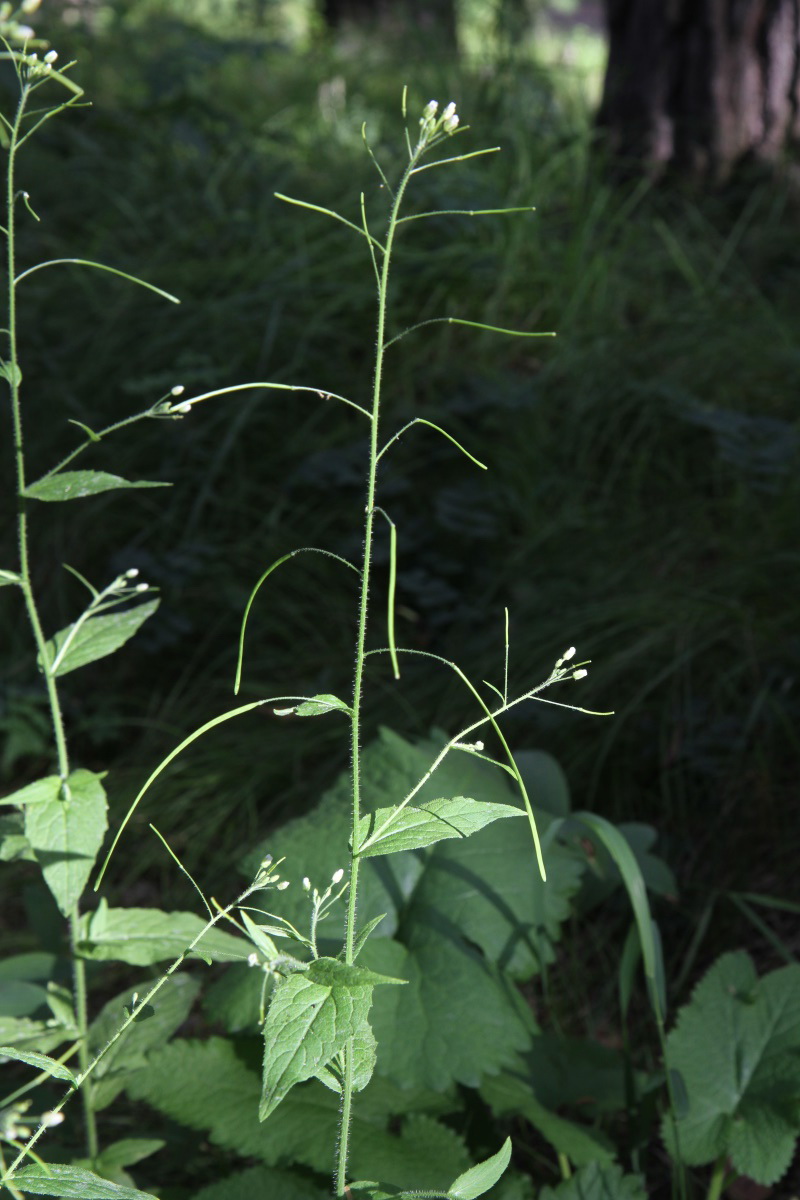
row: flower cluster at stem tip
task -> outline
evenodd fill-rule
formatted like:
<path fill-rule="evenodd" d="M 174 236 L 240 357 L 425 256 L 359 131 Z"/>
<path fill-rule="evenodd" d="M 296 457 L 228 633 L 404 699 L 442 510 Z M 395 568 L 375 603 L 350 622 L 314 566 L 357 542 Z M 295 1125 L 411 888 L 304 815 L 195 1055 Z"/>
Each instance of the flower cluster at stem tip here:
<path fill-rule="evenodd" d="M 255 885 L 262 889 L 271 886 L 275 886 L 276 890 L 283 891 L 289 887 L 289 880 L 280 881 L 280 876 L 276 869 L 285 860 L 281 859 L 275 862 L 272 855 L 267 854 L 261 863 L 254 882 Z"/>
<path fill-rule="evenodd" d="M 0 38 L 11 44 L 19 43 L 26 44 L 36 37 L 34 30 L 21 19 L 34 13 L 40 6 L 41 0 L 23 0 L 16 6 L 8 2 L 0 3 Z M 36 54 L 21 56 L 21 61 L 38 74 L 48 74 L 57 56 L 55 52 L 49 52 L 42 63 Z M 47 43 L 35 42 L 40 46 Z"/>
<path fill-rule="evenodd" d="M 441 114 L 437 117 L 439 105 L 437 100 L 432 100 L 425 106 L 420 122 L 420 132 L 419 147 L 424 146 L 432 142 L 439 135 L 452 135 L 459 125 L 459 117 L 456 112 L 456 105 L 452 101 L 448 103 Z"/>

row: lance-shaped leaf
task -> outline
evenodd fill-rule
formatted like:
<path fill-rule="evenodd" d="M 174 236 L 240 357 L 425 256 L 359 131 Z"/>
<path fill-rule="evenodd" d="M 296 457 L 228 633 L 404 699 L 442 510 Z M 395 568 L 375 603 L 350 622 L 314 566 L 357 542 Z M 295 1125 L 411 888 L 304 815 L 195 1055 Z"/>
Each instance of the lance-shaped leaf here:
<path fill-rule="evenodd" d="M 70 773 L 63 791 L 60 786 L 53 792 L 52 777 L 31 787 L 40 789 L 42 796 L 49 790 L 49 798 L 33 800 L 30 796 L 25 802 L 25 835 L 41 868 L 46 882 L 63 916 L 69 916 L 82 893 L 102 843 L 107 826 L 107 798 L 99 776 L 83 768 Z"/>
<path fill-rule="evenodd" d="M 66 501 L 90 496 L 111 490 L 137 488 L 154 488 L 172 486 L 168 483 L 151 481 L 130 481 L 116 475 L 100 471 L 90 470 L 65 471 L 47 476 L 27 486 L 23 494 L 26 497 L 48 502 Z"/>
<path fill-rule="evenodd" d="M 438 798 L 417 806 L 408 805 L 401 809 L 382 808 L 361 818 L 359 826 L 359 853 L 362 858 L 419 849 L 449 838 L 466 838 L 498 819 L 526 815 L 507 804 L 481 802 L 469 798 L 458 796 L 453 798 Z"/>
<path fill-rule="evenodd" d="M 54 675 L 61 676 L 111 654 L 128 641 L 157 609 L 160 601 L 156 598 L 122 612 L 106 613 L 77 622 L 59 631 L 47 643 L 45 648 L 49 664 L 57 663 Z"/>
<path fill-rule="evenodd" d="M 133 965 L 144 966 L 175 958 L 187 949 L 208 922 L 191 912 L 165 912 L 156 909 L 110 908 L 103 900 L 97 910 L 83 916 L 77 950 L 81 957 L 96 960 L 120 960 Z M 218 962 L 245 961 L 251 951 L 250 942 L 213 926 L 203 937 L 191 956 Z"/>
<path fill-rule="evenodd" d="M 119 1185 L 103 1178 L 82 1167 L 65 1164 L 48 1163 L 26 1166 L 14 1174 L 13 1183 L 23 1193 L 59 1197 L 63 1200 L 158 1200 L 150 1193 L 145 1193 L 134 1188 Z"/>
<path fill-rule="evenodd" d="M 310 717 L 322 715 L 336 711 L 340 711 L 352 716 L 351 710 L 348 705 L 332 694 L 319 694 L 311 698 L 289 707 L 276 708 L 272 711 L 278 716 L 287 716 Z"/>
<path fill-rule="evenodd" d="M 509 1164 L 511 1155 L 511 1141 L 508 1137 L 500 1150 L 494 1155 L 471 1168 L 458 1177 L 449 1187 L 448 1193 L 452 1200 L 475 1200 L 489 1190 L 502 1176 Z"/>
<path fill-rule="evenodd" d="M 0 1058 L 8 1058 L 23 1062 L 35 1068 L 40 1072 L 45 1072 L 53 1077 L 76 1085 L 75 1077 L 70 1068 L 42 1053 L 5 1046 L 0 1046 Z"/>
<path fill-rule="evenodd" d="M 737 1171 L 766 1187 L 773 1185 L 790 1166 L 800 1122 L 800 965 L 792 964 L 758 979 L 749 955 L 737 951 L 720 957 L 696 988 L 689 1003 L 681 1009 L 667 1043 L 668 1068 L 680 1073 L 688 1098 L 688 1112 L 677 1120 L 675 1132 L 670 1121 L 665 1119 L 662 1132 L 670 1152 L 694 1167 L 727 1156 Z"/>
<path fill-rule="evenodd" d="M 264 1074 L 258 1116 L 263 1122 L 277 1106 L 291 1087 L 321 1072 L 356 1034 L 366 1021 L 372 1001 L 372 990 L 375 983 L 397 982 L 332 959 L 316 959 L 307 972 L 296 972 L 277 985 L 264 1024 Z"/>

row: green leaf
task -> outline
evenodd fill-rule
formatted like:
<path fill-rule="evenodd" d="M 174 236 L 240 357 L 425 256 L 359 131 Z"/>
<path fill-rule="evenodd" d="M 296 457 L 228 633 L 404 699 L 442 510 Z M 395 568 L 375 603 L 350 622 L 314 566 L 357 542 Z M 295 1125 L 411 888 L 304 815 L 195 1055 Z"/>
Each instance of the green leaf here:
<path fill-rule="evenodd" d="M 87 1169 L 67 1164 L 49 1163 L 45 1165 L 29 1165 L 16 1172 L 13 1178 L 14 1185 L 24 1192 L 33 1194 L 60 1197 L 64 1200 L 158 1200 L 150 1193 L 145 1193 L 133 1188 L 121 1186 L 104 1179 Z"/>
<path fill-rule="evenodd" d="M 113 653 L 128 641 L 157 609 L 160 602 L 157 598 L 122 612 L 108 613 L 90 617 L 80 623 L 75 623 L 61 630 L 45 644 L 49 664 L 57 660 L 65 643 L 69 643 L 54 672 L 55 676 L 61 676 Z M 43 667 L 40 658 L 38 666 Z"/>
<path fill-rule="evenodd" d="M 30 844 L 24 834 L 24 820 L 20 813 L 14 813 L 0 817 L 0 862 L 27 861 L 36 861 Z"/>
<path fill-rule="evenodd" d="M 24 1062 L 41 1072 L 45 1072 L 55 1078 L 63 1080 L 77 1086 L 74 1074 L 68 1067 L 44 1054 L 33 1051 L 16 1049 L 10 1046 L 0 1045 L 0 1058 L 8 1058 Z"/>
<path fill-rule="evenodd" d="M 795 964 L 777 970 L 759 979 L 749 956 L 743 952 L 724 954 L 709 970 L 677 1017 L 676 1025 L 667 1039 L 667 1064 L 682 1076 L 689 1102 L 689 1112 L 677 1120 L 677 1133 L 681 1159 L 692 1167 L 728 1156 L 737 1171 L 767 1188 L 777 1182 L 791 1163 L 800 1121 L 800 965 Z M 672 1156 L 677 1153 L 670 1121 L 665 1120 L 662 1133 Z"/>
<path fill-rule="evenodd" d="M 352 716 L 350 707 L 335 696 L 330 694 L 319 694 L 307 700 L 286 708 L 277 708 L 272 711 L 278 716 L 286 716 L 311 717 L 322 715 L 335 711 L 340 711 Z"/>
<path fill-rule="evenodd" d="M 353 1087 L 355 1092 L 363 1091 L 372 1078 L 377 1058 L 377 1043 L 366 1015 L 358 1024 L 351 1042 L 354 1056 Z M 341 1055 L 338 1055 L 320 1070 L 315 1073 L 315 1077 L 333 1092 L 341 1093 L 343 1075 Z"/>
<path fill-rule="evenodd" d="M 14 364 L 5 360 L 0 360 L 0 377 L 5 378 L 9 385 L 19 387 L 22 382 L 22 373 L 18 364 Z"/>
<path fill-rule="evenodd" d="M 49 1021 L 36 1021 L 26 1018 L 0 1017 L 0 1040 L 5 1045 L 12 1045 L 19 1049 L 29 1049 L 43 1053 L 53 1050 L 78 1036 L 77 1026 L 55 1026 Z"/>
<path fill-rule="evenodd" d="M 0 1017 L 20 1017 L 33 1016 L 37 1011 L 47 1007 L 48 994 L 45 988 L 25 980 L 4 979 L 0 981 Z"/>
<path fill-rule="evenodd" d="M 406 988 L 381 988 L 376 991 L 370 1020 L 378 1042 L 378 1071 L 400 1087 L 445 1091 L 455 1082 L 475 1087 L 482 1077 L 516 1061 L 516 1055 L 529 1044 L 534 1026 L 530 1011 L 515 988 L 484 958 L 449 929 L 438 933 L 431 931 L 409 948 L 389 939 L 374 939 L 366 945 L 359 960 L 384 973 L 407 978 Z"/>
<path fill-rule="evenodd" d="M 520 1072 L 505 1071 L 482 1080 L 480 1093 L 497 1116 L 511 1115 L 524 1116 L 553 1147 L 559 1154 L 563 1154 L 578 1166 L 591 1163 L 613 1163 L 615 1156 L 614 1149 L 604 1136 L 548 1110 L 539 1100 L 529 1080 Z"/>
<path fill-rule="evenodd" d="M 590 1163 L 582 1167 L 570 1178 L 554 1188 L 544 1187 L 538 1194 L 538 1200 L 648 1200 L 643 1179 L 637 1175 L 624 1175 L 621 1169 L 615 1164 Z"/>
<path fill-rule="evenodd" d="M 34 782 L 4 797 L 0 803 L 23 807 L 28 804 L 46 803 L 58 798 L 61 791 L 61 780 L 59 776 L 48 776 Z"/>
<path fill-rule="evenodd" d="M 310 1078 L 327 1065 L 356 1032 L 368 1013 L 372 997 L 372 985 L 317 984 L 304 973 L 294 973 L 276 985 L 263 1029 L 264 1043 L 263 1086 L 259 1110 L 259 1120 L 265 1120 L 294 1085 Z"/>
<path fill-rule="evenodd" d="M 489 1190 L 502 1176 L 509 1164 L 511 1155 L 511 1141 L 508 1137 L 500 1150 L 494 1155 L 473 1167 L 457 1178 L 447 1189 L 452 1200 L 475 1200 Z"/>
<path fill-rule="evenodd" d="M 103 1147 L 97 1161 L 104 1171 L 134 1165 L 158 1152 L 166 1144 L 162 1139 L 152 1138 L 125 1138 Z"/>
<path fill-rule="evenodd" d="M 514 751 L 514 759 L 527 789 L 531 803 L 536 810 L 556 816 L 566 817 L 572 811 L 568 781 L 562 768 L 555 758 L 546 751 L 535 750 Z"/>
<path fill-rule="evenodd" d="M 242 911 L 241 917 L 253 944 L 266 961 L 270 962 L 278 957 L 278 951 L 274 942 L 262 926 L 255 922 L 246 912 Z"/>
<path fill-rule="evenodd" d="M 361 1178 L 379 1179 L 390 1188 L 437 1190 L 446 1193 L 449 1181 L 470 1166 L 470 1158 L 463 1140 L 457 1133 L 429 1116 L 415 1114 L 405 1119 L 400 1135 L 386 1135 L 353 1147 L 351 1155 L 351 1171 Z"/>
<path fill-rule="evenodd" d="M 167 979 L 152 1001 L 153 1015 L 146 1022 L 135 1022 L 124 1032 L 98 1064 L 91 1076 L 92 1102 L 96 1110 L 106 1107 L 145 1065 L 149 1051 L 162 1052 L 166 1042 L 187 1017 L 200 988 L 199 983 L 187 974 L 175 973 Z M 93 1057 L 106 1045 L 121 1026 L 125 1018 L 125 1006 L 130 1003 L 133 993 L 146 994 L 153 982 L 145 980 L 108 1001 L 91 1025 L 89 1032 L 89 1049 Z"/>
<path fill-rule="evenodd" d="M 119 960 L 133 965 L 144 966 L 175 958 L 185 951 L 208 922 L 192 912 L 163 912 L 157 909 L 112 909 L 102 900 L 97 910 L 82 917 L 77 951 L 81 957 L 96 960 Z M 214 927 L 209 930 L 189 957 L 219 962 L 245 961 L 251 950 L 250 943 L 244 939 Z"/>
<path fill-rule="evenodd" d="M 501 818 L 526 815 L 520 810 L 515 809 L 506 804 L 493 804 L 459 796 L 452 798 L 440 798 L 416 807 L 409 805 L 399 811 L 395 808 L 378 809 L 375 813 L 362 817 L 359 824 L 359 853 L 363 858 L 412 850 L 428 846 L 444 839 L 465 838 Z M 381 829 L 394 814 L 394 819 L 387 828 Z"/>
<path fill-rule="evenodd" d="M 261 1165 L 237 1173 L 204 1188 L 193 1195 L 193 1200 L 253 1200 L 257 1197 L 274 1197 L 283 1200 L 329 1200 L 330 1189 L 317 1188 L 307 1178 L 285 1171 L 275 1170 Z"/>
<path fill-rule="evenodd" d="M 53 788 L 54 777 L 39 782 L 42 796 L 48 792 L 48 798 L 30 797 L 23 801 L 25 814 L 25 835 L 41 868 L 45 880 L 62 914 L 69 918 L 87 882 L 107 829 L 107 798 L 99 775 L 84 769 L 78 769 L 70 774 L 66 782 L 67 798 L 62 798 L 60 781 L 57 792 Z M 21 803 L 17 792 L 15 802 Z"/>
<path fill-rule="evenodd" d="M 64 471 L 50 475 L 27 486 L 22 494 L 26 497 L 48 502 L 65 501 L 82 498 L 111 490 L 135 488 L 155 488 L 172 486 L 168 483 L 149 481 L 129 481 L 116 475 L 94 470 Z"/>
<path fill-rule="evenodd" d="M 350 966 L 334 958 L 321 957 L 309 963 L 305 978 L 323 986 L 333 987 L 338 986 L 350 988 L 368 985 L 403 985 L 405 980 L 384 975 L 362 967 Z"/>

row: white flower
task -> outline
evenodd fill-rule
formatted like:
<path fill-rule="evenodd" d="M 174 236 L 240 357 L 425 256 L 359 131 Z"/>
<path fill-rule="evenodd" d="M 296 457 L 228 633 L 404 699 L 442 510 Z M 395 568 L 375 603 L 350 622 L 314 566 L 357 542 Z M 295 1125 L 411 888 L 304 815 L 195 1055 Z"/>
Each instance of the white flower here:
<path fill-rule="evenodd" d="M 434 118 L 438 109 L 438 101 L 434 100 L 430 100 L 423 111 L 423 118 Z"/>
<path fill-rule="evenodd" d="M 60 1111 L 56 1112 L 48 1111 L 42 1114 L 40 1119 L 43 1126 L 50 1128 L 60 1124 L 64 1121 L 64 1114 Z"/>
<path fill-rule="evenodd" d="M 303 889 L 307 892 L 309 892 L 311 888 L 311 883 L 309 877 L 303 877 L 302 883 Z"/>
<path fill-rule="evenodd" d="M 49 65 L 55 63 L 58 57 L 58 52 L 52 49 L 46 53 L 44 57 L 44 62 Z"/>
<path fill-rule="evenodd" d="M 448 133 L 453 133 L 461 121 L 457 114 L 443 121 L 443 129 Z"/>
<path fill-rule="evenodd" d="M 442 116 L 442 120 L 445 122 L 451 120 L 456 113 L 456 103 L 451 101 L 448 104 L 444 110 Z"/>
<path fill-rule="evenodd" d="M 342 879 L 344 875 L 344 869 L 339 869 L 335 871 L 332 877 L 332 883 L 335 885 L 339 883 Z"/>
<path fill-rule="evenodd" d="M 575 656 L 576 651 L 576 647 L 572 646 L 565 651 L 562 657 L 562 662 L 570 659 Z"/>
<path fill-rule="evenodd" d="M 249 953 L 247 961 L 249 967 L 254 967 L 258 965 L 258 954 L 254 952 L 250 954 Z"/>

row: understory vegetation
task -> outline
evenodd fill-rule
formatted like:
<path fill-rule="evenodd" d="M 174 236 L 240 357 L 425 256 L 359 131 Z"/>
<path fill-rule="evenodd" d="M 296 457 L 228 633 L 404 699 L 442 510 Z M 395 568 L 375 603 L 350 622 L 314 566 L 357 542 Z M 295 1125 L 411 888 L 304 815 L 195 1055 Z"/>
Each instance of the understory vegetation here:
<path fill-rule="evenodd" d="M 319 1200 L 323 1196 L 521 1200 L 715 1200 L 753 1183 L 784 1200 L 800 1192 L 800 978 L 796 891 L 799 716 L 800 264 L 796 182 L 745 172 L 719 192 L 614 179 L 592 128 L 589 84 L 548 33 L 547 60 L 464 4 L 461 57 L 349 31 L 334 40 L 297 5 L 141 3 L 83 6 L 84 20 L 60 20 L 56 4 L 3 6 L 2 141 L 6 165 L 2 556 L 0 560 L 0 863 L 3 951 L 0 967 L 0 1196 L 51 1195 L 86 1200 Z"/>

